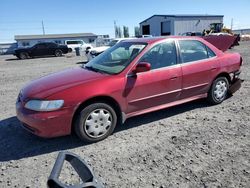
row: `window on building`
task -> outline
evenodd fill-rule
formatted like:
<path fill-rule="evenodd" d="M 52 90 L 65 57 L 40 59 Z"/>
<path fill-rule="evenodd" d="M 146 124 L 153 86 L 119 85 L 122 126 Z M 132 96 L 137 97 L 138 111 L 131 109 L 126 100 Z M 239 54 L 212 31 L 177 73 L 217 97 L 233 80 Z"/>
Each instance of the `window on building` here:
<path fill-rule="evenodd" d="M 156 69 L 169 66 L 174 65 L 177 63 L 177 57 L 176 53 L 175 42 L 173 41 L 169 41 L 157 45 L 152 48 L 144 55 L 140 61 L 141 62 L 147 62 L 151 64 L 151 69 Z"/>
<path fill-rule="evenodd" d="M 89 39 L 89 43 L 93 43 L 95 40 L 96 39 L 90 38 Z"/>
<path fill-rule="evenodd" d="M 83 44 L 83 41 L 81 40 L 67 40 L 66 43 L 68 45 L 72 45 Z"/>
<path fill-rule="evenodd" d="M 150 25 L 143 25 L 142 28 L 142 35 L 150 35 Z"/>

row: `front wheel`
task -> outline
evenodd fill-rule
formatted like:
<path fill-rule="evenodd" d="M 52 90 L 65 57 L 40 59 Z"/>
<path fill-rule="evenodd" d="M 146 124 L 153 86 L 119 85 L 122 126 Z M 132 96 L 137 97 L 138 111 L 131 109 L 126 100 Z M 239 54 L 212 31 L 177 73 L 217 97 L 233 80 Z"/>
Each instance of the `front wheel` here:
<path fill-rule="evenodd" d="M 75 131 L 78 137 L 82 140 L 88 142 L 96 142 L 104 139 L 110 135 L 113 131 L 117 123 L 117 116 L 113 108 L 109 105 L 105 103 L 94 103 L 84 108 L 79 114 L 74 125 Z"/>
<path fill-rule="evenodd" d="M 229 87 L 229 83 L 226 77 L 219 77 L 213 81 L 212 85 L 208 94 L 208 101 L 212 104 L 217 105 L 215 104 L 219 104 L 225 100 L 227 96 Z"/>

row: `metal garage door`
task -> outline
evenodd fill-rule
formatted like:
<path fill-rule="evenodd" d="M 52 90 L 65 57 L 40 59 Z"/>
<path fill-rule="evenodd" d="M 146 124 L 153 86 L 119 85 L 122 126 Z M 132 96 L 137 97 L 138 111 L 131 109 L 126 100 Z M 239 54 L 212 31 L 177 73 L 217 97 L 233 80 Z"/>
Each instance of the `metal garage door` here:
<path fill-rule="evenodd" d="M 171 21 L 164 21 L 166 22 L 161 22 L 161 35 L 170 35 L 171 33 Z"/>

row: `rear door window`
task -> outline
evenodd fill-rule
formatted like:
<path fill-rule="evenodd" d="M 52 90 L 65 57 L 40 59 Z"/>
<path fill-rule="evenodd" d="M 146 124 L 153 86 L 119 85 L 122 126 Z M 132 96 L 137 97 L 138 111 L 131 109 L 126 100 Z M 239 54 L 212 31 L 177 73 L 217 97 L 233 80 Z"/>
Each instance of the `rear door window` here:
<path fill-rule="evenodd" d="M 194 62 L 192 61 L 197 61 L 209 58 L 210 55 L 211 56 L 216 55 L 212 52 L 210 52 L 211 54 L 209 55 L 207 49 L 207 47 L 202 43 L 198 41 L 194 40 L 179 40 L 180 51 L 180 55 L 183 63 Z"/>

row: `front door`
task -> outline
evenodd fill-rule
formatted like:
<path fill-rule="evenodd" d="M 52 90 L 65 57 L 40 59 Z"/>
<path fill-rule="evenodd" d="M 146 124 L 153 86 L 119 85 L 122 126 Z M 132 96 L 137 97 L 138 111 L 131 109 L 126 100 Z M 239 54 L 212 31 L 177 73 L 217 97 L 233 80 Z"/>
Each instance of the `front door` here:
<path fill-rule="evenodd" d="M 177 59 L 175 43 L 174 41 L 169 41 L 157 45 L 153 47 L 147 52 L 143 56 L 138 63 L 141 62 L 147 62 L 151 64 L 151 70 L 146 72 L 139 73 L 135 76 L 127 76 L 127 82 L 125 90 L 125 96 L 127 99 L 128 106 L 127 113 L 138 113 L 139 111 L 146 110 L 150 108 L 156 108 L 162 105 L 178 100 L 181 92 L 182 75 L 181 66 L 177 63 Z"/>
<path fill-rule="evenodd" d="M 38 44 L 35 46 L 34 47 L 32 50 L 32 56 L 41 56 L 48 55 L 48 49 L 46 44 L 44 43 L 40 43 L 42 44 Z"/>

